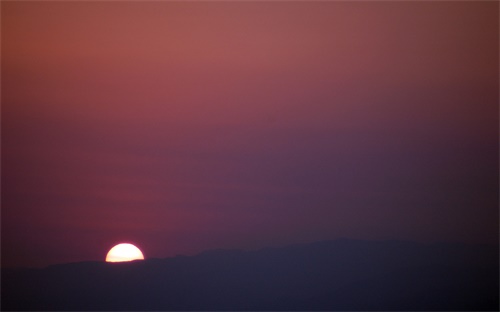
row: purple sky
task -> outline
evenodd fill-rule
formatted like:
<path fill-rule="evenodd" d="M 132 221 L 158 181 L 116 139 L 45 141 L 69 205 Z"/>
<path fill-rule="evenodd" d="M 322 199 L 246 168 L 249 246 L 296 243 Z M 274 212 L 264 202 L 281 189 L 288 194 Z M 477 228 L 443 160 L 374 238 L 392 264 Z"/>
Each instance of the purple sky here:
<path fill-rule="evenodd" d="M 249 249 L 342 237 L 366 239 L 404 239 L 424 241 L 498 242 L 498 2 L 238 2 L 81 2 L 2 2 L 2 266 L 35 266 L 74 261 L 103 260 L 108 250 L 119 242 L 134 242 L 148 258 L 190 254 L 213 248 Z"/>

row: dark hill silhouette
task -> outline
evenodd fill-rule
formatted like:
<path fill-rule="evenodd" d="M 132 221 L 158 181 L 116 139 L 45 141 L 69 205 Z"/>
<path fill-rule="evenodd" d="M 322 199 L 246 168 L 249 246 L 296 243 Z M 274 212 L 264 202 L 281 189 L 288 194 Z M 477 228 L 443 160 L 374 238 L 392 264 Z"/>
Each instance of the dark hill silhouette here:
<path fill-rule="evenodd" d="M 498 246 L 455 244 L 422 244 L 398 241 L 365 241 L 341 239 L 279 248 L 268 248 L 256 251 L 220 250 L 208 251 L 195 256 L 187 256 L 120 263 L 86 262 L 56 265 L 41 269 L 2 269 L 2 310 L 476 310 L 498 311 L 499 283 Z"/>

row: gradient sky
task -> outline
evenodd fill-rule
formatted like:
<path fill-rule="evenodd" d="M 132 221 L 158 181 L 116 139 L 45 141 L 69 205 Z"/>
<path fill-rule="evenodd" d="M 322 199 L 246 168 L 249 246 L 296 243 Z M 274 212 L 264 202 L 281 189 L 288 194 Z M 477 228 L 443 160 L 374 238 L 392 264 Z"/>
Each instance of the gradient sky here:
<path fill-rule="evenodd" d="M 365 239 L 401 239 L 428 242 L 447 241 L 485 243 L 498 243 L 498 2 L 490 2 L 220 2 L 1 2 L 2 50 L 2 266 L 35 266 L 76 261 L 103 260 L 108 250 L 119 242 L 132 242 L 141 248 L 146 258 L 191 254 L 213 248 L 250 249 L 342 237 Z"/>

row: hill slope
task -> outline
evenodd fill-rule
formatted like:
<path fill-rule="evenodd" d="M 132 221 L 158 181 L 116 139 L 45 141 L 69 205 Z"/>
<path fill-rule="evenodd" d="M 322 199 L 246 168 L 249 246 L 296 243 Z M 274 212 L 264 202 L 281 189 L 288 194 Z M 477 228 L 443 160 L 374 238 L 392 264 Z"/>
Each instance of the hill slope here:
<path fill-rule="evenodd" d="M 499 287 L 498 246 L 447 244 L 424 245 L 409 242 L 389 241 L 374 242 L 341 239 L 337 240 L 247 252 L 232 250 L 216 250 L 189 257 L 182 256 L 124 263 L 86 262 L 51 266 L 43 269 L 2 269 L 2 310 L 498 310 L 499 301 L 498 296 Z"/>

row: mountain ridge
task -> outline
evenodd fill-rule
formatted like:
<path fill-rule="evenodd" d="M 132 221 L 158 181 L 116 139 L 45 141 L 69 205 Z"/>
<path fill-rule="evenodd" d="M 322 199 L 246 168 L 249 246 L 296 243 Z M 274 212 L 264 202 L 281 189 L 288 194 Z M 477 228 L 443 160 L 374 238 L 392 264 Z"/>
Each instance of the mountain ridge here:
<path fill-rule="evenodd" d="M 372 241 L 341 239 L 246 251 L 231 249 L 209 250 L 193 256 L 178 256 L 160 259 L 150 259 L 119 263 L 92 261 L 53 265 L 38 269 L 2 269 L 2 310 L 9 310 L 494 310 L 498 309 L 498 246 L 448 243 L 425 244 L 408 241 Z"/>

